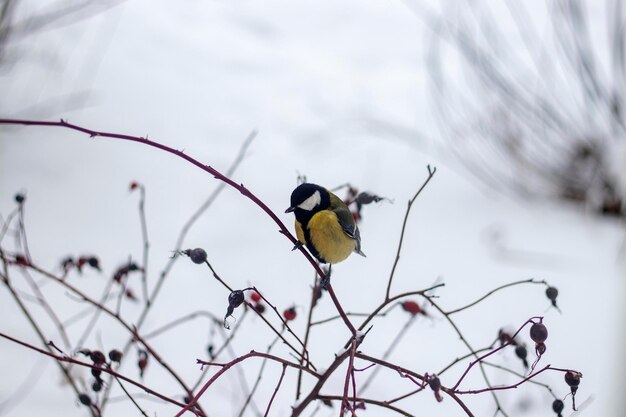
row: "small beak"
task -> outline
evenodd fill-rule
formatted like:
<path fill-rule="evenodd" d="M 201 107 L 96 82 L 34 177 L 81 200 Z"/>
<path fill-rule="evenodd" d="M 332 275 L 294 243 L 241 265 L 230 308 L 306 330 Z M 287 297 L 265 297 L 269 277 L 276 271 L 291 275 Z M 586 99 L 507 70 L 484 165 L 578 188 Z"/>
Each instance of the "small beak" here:
<path fill-rule="evenodd" d="M 290 213 L 294 211 L 295 209 L 295 207 L 290 207 L 284 211 L 286 212 L 284 213 Z"/>

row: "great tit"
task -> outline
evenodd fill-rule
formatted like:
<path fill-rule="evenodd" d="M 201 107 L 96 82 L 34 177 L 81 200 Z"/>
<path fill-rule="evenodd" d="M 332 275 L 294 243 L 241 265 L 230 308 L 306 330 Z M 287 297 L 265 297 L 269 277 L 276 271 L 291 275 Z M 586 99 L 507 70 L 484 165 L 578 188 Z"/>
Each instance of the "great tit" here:
<path fill-rule="evenodd" d="M 335 264 L 344 260 L 353 252 L 366 256 L 361 250 L 360 233 L 351 212 L 345 203 L 337 196 L 323 187 L 309 183 L 303 183 L 293 190 L 291 197 L 291 205 L 285 212 L 295 214 L 295 228 L 298 241 L 306 246 L 313 256 L 323 263 Z"/>

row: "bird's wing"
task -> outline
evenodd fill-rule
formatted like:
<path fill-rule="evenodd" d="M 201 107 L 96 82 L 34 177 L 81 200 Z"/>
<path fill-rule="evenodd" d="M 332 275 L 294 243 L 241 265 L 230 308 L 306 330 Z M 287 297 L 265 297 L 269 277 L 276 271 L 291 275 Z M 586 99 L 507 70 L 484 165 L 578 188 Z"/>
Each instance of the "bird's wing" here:
<path fill-rule="evenodd" d="M 336 206 L 333 211 L 337 216 L 340 226 L 341 225 L 342 229 L 346 235 L 355 241 L 356 245 L 354 251 L 360 255 L 365 256 L 365 255 L 361 250 L 361 241 L 360 232 L 355 222 L 352 214 L 346 205 L 342 203 L 342 204 Z"/>

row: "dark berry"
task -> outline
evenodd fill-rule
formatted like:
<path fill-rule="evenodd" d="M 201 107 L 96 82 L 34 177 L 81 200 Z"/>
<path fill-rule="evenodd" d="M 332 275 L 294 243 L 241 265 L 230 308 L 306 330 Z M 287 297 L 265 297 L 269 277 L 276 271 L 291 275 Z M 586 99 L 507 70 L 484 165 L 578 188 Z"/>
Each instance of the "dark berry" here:
<path fill-rule="evenodd" d="M 185 253 L 189 256 L 193 263 L 197 264 L 201 264 L 207 261 L 207 254 L 205 250 L 201 248 L 196 248 L 191 250 L 187 250 Z"/>
<path fill-rule="evenodd" d="M 545 292 L 548 299 L 552 300 L 552 301 L 556 300 L 556 299 L 558 295 L 558 289 L 555 287 L 548 287 Z"/>
<path fill-rule="evenodd" d="M 15 201 L 19 204 L 22 204 L 25 200 L 25 196 L 23 194 L 19 193 L 14 196 Z"/>
<path fill-rule="evenodd" d="M 582 376 L 579 372 L 573 371 L 567 371 L 564 376 L 565 381 L 569 387 L 577 387 L 580 383 L 580 379 Z"/>
<path fill-rule="evenodd" d="M 523 360 L 527 358 L 527 350 L 525 346 L 523 345 L 518 345 L 515 350 L 515 353 L 517 357 Z"/>
<path fill-rule="evenodd" d="M 265 312 L 266 308 L 264 304 L 260 303 L 257 303 L 253 305 L 254 310 L 259 313 L 262 314 Z"/>
<path fill-rule="evenodd" d="M 134 181 L 132 181 L 129 186 L 129 190 L 132 191 L 138 188 L 139 185 L 138 182 Z"/>
<path fill-rule="evenodd" d="M 533 324 L 530 329 L 530 336 L 533 341 L 537 343 L 544 343 L 548 336 L 548 332 L 546 326 L 541 323 L 533 323 Z"/>
<path fill-rule="evenodd" d="M 90 357 L 94 364 L 102 364 L 106 361 L 106 357 L 104 355 L 101 351 L 91 351 L 90 353 Z"/>
<path fill-rule="evenodd" d="M 87 394 L 81 393 L 78 398 L 81 404 L 85 405 L 86 406 L 91 406 L 92 403 L 90 398 Z"/>
<path fill-rule="evenodd" d="M 556 399 L 552 404 L 552 408 L 555 413 L 559 414 L 563 411 L 564 407 L 564 404 L 562 400 L 558 399 Z"/>
<path fill-rule="evenodd" d="M 228 297 L 229 307 L 236 308 L 240 306 L 244 301 L 245 299 L 244 294 L 242 290 L 233 290 Z"/>
<path fill-rule="evenodd" d="M 413 315 L 419 314 L 422 310 L 420 306 L 416 302 L 412 301 L 406 301 L 401 304 L 403 309 L 409 313 Z"/>
<path fill-rule="evenodd" d="M 546 350 L 546 345 L 543 343 L 536 343 L 535 347 L 536 353 L 536 354 L 540 356 L 544 354 Z"/>
<path fill-rule="evenodd" d="M 100 270 L 100 267 L 98 258 L 92 256 L 87 259 L 88 264 L 93 268 L 99 270 Z"/>
<path fill-rule="evenodd" d="M 92 384 L 92 388 L 94 392 L 98 392 L 101 391 L 102 387 L 102 383 L 101 380 L 97 380 Z"/>
<path fill-rule="evenodd" d="M 120 363 L 123 355 L 121 351 L 114 349 L 108 353 L 108 355 L 111 361 Z"/>
<path fill-rule="evenodd" d="M 498 332 L 498 340 L 500 341 L 500 345 L 509 344 L 513 344 L 515 345 L 516 343 L 510 334 L 506 330 L 502 329 L 501 328 Z"/>
<path fill-rule="evenodd" d="M 430 387 L 433 391 L 437 391 L 441 388 L 441 384 L 440 380 L 436 375 L 432 375 L 427 380 Z"/>
<path fill-rule="evenodd" d="M 91 369 L 91 373 L 96 379 L 100 379 L 102 372 L 102 370 L 93 368 Z"/>

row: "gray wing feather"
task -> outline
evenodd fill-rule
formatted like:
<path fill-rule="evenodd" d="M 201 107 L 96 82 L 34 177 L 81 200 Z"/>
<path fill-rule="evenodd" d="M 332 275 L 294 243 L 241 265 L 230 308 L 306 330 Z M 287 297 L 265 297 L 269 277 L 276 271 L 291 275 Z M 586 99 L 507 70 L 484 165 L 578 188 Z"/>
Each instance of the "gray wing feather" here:
<path fill-rule="evenodd" d="M 356 242 L 355 252 L 363 256 L 367 256 L 361 251 L 361 241 L 360 232 L 355 222 L 351 212 L 346 208 L 340 208 L 335 210 L 334 211 L 338 218 L 340 224 L 345 234 Z"/>

